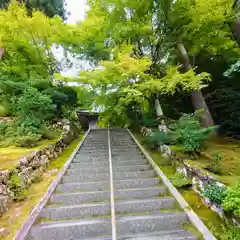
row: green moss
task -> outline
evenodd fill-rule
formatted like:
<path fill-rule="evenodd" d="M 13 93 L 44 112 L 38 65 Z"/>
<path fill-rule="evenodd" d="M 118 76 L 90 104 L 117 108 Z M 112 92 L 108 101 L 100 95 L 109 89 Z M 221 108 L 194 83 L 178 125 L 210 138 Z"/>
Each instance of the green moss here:
<path fill-rule="evenodd" d="M 34 184 L 28 189 L 27 199 L 24 201 L 16 203 L 12 203 L 7 212 L 0 219 L 0 226 L 6 228 L 11 234 L 7 237 L 3 239 L 8 240 L 12 240 L 17 232 L 26 220 L 34 207 L 35 207 L 46 192 L 48 188 L 51 183 L 56 177 L 58 171 L 46 171 L 42 177 L 42 181 Z M 73 149 L 75 149 L 82 137 L 80 137 L 73 141 L 57 159 L 53 161 L 54 163 L 50 165 L 49 170 L 55 168 L 59 169 L 63 167 L 66 161 L 72 153 Z M 46 143 L 46 139 L 44 142 Z"/>
<path fill-rule="evenodd" d="M 217 239 L 222 240 L 237 240 L 237 238 L 229 238 L 229 233 L 227 233 L 232 231 L 232 227 L 227 225 L 219 216 L 218 214 L 214 212 L 203 204 L 200 197 L 191 189 L 178 189 L 186 201 L 195 212 L 209 229 L 216 237 Z M 152 149 L 148 149 L 144 146 L 148 151 L 153 159 L 160 168 L 168 178 L 173 177 L 176 171 L 175 167 L 172 165 L 166 165 L 166 161 L 157 151 Z M 201 238 L 198 231 L 190 224 L 183 227 L 193 232 L 197 236 Z M 188 162 L 195 167 L 202 167 L 202 162 L 195 160 L 189 160 Z M 142 136 L 139 134 L 134 134 L 140 143 L 142 143 Z M 201 158 L 206 165 L 206 161 L 210 161 L 205 158 Z M 203 169 L 204 173 L 209 171 Z M 232 145 L 231 148 L 236 150 Z M 235 181 L 237 176 L 234 176 Z M 218 148 L 222 148 L 224 146 L 220 145 L 222 146 Z M 223 176 L 220 177 L 223 178 Z"/>
<path fill-rule="evenodd" d="M 50 163 L 49 167 L 50 171 L 52 169 L 61 169 L 65 163 L 67 158 L 71 156 L 72 153 L 79 143 L 79 142 L 82 138 L 82 136 L 72 141 L 72 143 L 68 146 L 66 148 L 62 154 L 57 158 Z"/>
<path fill-rule="evenodd" d="M 52 144 L 56 143 L 58 139 L 55 139 L 51 140 L 43 140 L 38 143 L 38 146 L 31 148 L 26 148 L 11 146 L 2 148 L 1 146 L 0 150 L 0 170 L 13 169 L 16 165 L 17 164 L 19 159 L 47 146 L 51 144 Z"/>

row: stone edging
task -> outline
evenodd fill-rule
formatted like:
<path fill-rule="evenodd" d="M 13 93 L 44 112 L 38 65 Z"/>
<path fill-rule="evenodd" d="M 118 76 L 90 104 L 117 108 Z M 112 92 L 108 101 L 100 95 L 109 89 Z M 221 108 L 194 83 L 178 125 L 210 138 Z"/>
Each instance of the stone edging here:
<path fill-rule="evenodd" d="M 22 240 L 26 239 L 28 233 L 32 226 L 36 220 L 40 212 L 48 201 L 50 197 L 56 188 L 57 184 L 58 185 L 69 166 L 72 161 L 83 143 L 90 130 L 88 130 L 85 134 L 83 138 L 65 164 L 63 168 L 59 173 L 56 178 L 49 187 L 46 194 L 43 197 L 40 201 L 38 205 L 33 209 L 29 217 L 20 230 L 17 234 L 15 238 L 15 240 Z"/>
<path fill-rule="evenodd" d="M 137 140 L 129 130 L 128 131 L 132 138 L 136 143 L 143 153 L 155 170 L 171 193 L 176 199 L 181 207 L 185 211 L 189 218 L 191 222 L 202 235 L 205 240 L 216 240 L 216 239 L 204 224 L 196 214 L 187 203 L 181 195 L 168 179 L 153 160 L 146 150 L 143 147 Z"/>
<path fill-rule="evenodd" d="M 160 145 L 157 150 L 163 155 L 163 156 L 176 161 L 179 163 L 179 166 L 176 166 L 176 171 L 181 173 L 186 177 L 192 181 L 192 188 L 196 194 L 200 197 L 203 203 L 213 211 L 217 213 L 220 217 L 224 219 L 229 220 L 235 224 L 235 225 L 239 226 L 239 220 L 232 216 L 227 216 L 225 215 L 222 207 L 212 202 L 211 202 L 209 198 L 203 196 L 202 193 L 206 188 L 209 184 L 215 184 L 221 187 L 227 187 L 227 186 L 219 181 L 209 174 L 204 172 L 199 168 L 194 167 L 190 165 L 187 161 L 178 156 L 177 155 L 174 151 L 172 151 L 170 147 L 166 145 Z M 147 136 L 147 135 L 151 134 L 151 129 L 144 128 L 141 132 L 142 132 L 143 136 Z"/>
<path fill-rule="evenodd" d="M 11 187 L 13 176 L 20 183 L 19 189 L 23 191 L 32 185 L 31 184 L 38 180 L 46 169 L 47 169 L 49 162 L 53 159 L 57 158 L 62 152 L 67 145 L 79 134 L 73 130 L 70 123 L 68 122 L 62 125 L 64 131 L 60 139 L 54 144 L 52 144 L 25 157 L 21 158 L 13 169 L 0 171 L 0 218 L 3 213 L 7 211 L 9 203 L 14 199 L 16 194 Z"/>

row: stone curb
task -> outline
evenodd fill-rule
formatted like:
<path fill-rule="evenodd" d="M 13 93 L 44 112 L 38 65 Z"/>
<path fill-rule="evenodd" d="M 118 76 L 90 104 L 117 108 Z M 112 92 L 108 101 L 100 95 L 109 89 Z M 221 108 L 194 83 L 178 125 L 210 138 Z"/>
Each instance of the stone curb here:
<path fill-rule="evenodd" d="M 143 147 L 133 135 L 129 129 L 127 129 L 130 135 L 134 141 L 136 143 L 147 159 L 153 167 L 156 172 L 161 178 L 163 182 L 169 190 L 173 196 L 174 196 L 181 207 L 186 213 L 188 215 L 189 219 L 191 222 L 202 235 L 205 240 L 216 240 L 216 239 L 204 224 L 197 215 L 191 208 L 181 195 L 164 174 L 153 160 L 146 150 Z"/>
<path fill-rule="evenodd" d="M 60 182 L 62 178 L 78 151 L 82 145 L 86 137 L 90 131 L 90 128 L 85 134 L 82 140 L 75 149 L 74 151 L 65 164 L 63 168 L 59 173 L 56 178 L 49 187 L 46 194 L 43 197 L 40 201 L 35 207 L 32 211 L 29 217 L 25 222 L 22 227 L 19 231 L 14 239 L 17 240 L 22 240 L 26 239 L 28 233 L 32 226 L 36 220 L 40 212 L 44 207 L 50 198 L 50 197 Z"/>

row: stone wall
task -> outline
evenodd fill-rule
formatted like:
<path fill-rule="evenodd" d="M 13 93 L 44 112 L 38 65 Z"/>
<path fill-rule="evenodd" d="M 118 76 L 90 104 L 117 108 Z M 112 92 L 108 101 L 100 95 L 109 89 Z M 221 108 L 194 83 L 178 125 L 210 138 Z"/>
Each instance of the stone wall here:
<path fill-rule="evenodd" d="M 169 159 L 171 159 L 173 163 L 176 167 L 176 171 L 181 173 L 186 177 L 192 181 L 192 188 L 199 196 L 204 204 L 208 207 L 213 211 L 217 213 L 220 217 L 232 222 L 239 226 L 240 224 L 240 220 L 230 215 L 227 216 L 224 212 L 222 208 L 216 204 L 212 202 L 206 197 L 204 197 L 202 193 L 203 193 L 206 187 L 207 186 L 211 184 L 216 184 L 221 187 L 228 187 L 222 183 L 209 174 L 203 171 L 202 169 L 191 166 L 188 162 L 181 157 L 180 157 L 173 151 L 172 151 L 170 147 L 166 145 L 160 145 L 157 150 L 161 153 L 161 155 Z M 152 134 L 152 133 L 151 129 L 145 128 L 145 127 L 141 129 L 141 132 L 143 136 L 148 136 Z"/>
<path fill-rule="evenodd" d="M 0 217 L 7 210 L 9 203 L 18 197 L 17 194 L 25 190 L 33 183 L 39 180 L 44 171 L 46 170 L 51 160 L 57 158 L 61 154 L 64 149 L 72 140 L 78 136 L 80 132 L 78 128 L 74 125 L 67 121 L 63 122 L 56 123 L 57 128 L 61 127 L 63 130 L 62 134 L 59 140 L 54 144 L 52 144 L 23 158 L 21 158 L 13 169 L 9 170 L 0 171 Z"/>

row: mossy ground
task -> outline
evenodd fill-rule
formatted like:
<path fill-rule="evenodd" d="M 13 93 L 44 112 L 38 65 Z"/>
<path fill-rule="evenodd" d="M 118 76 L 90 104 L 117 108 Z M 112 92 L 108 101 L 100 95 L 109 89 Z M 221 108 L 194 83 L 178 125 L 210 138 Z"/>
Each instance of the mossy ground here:
<path fill-rule="evenodd" d="M 192 166 L 200 168 L 205 172 L 211 175 L 223 183 L 229 186 L 234 186 L 240 182 L 240 141 L 235 140 L 230 138 L 215 138 L 205 143 L 205 148 L 203 152 L 203 155 L 193 160 L 188 160 L 189 164 Z M 223 160 L 219 163 L 221 172 L 218 174 L 208 171 L 207 169 L 211 164 L 211 157 L 214 153 L 223 156 Z M 179 155 L 184 156 L 182 148 L 179 146 L 172 146 L 171 148 Z"/>
<path fill-rule="evenodd" d="M 26 200 L 16 203 L 12 203 L 7 212 L 0 219 L 0 226 L 6 228 L 10 233 L 9 237 L 1 238 L 7 240 L 12 240 L 17 232 L 18 231 L 33 209 L 43 196 L 51 183 L 55 178 L 60 169 L 63 167 L 66 161 L 81 140 L 82 136 L 73 141 L 64 151 L 58 158 L 51 162 L 49 167 L 47 171 L 43 175 L 41 181 L 32 185 L 28 190 L 28 195 Z"/>
<path fill-rule="evenodd" d="M 32 148 L 27 148 L 11 146 L 7 147 L 0 147 L 0 170 L 2 170 L 11 169 L 15 167 L 18 162 L 18 160 L 22 157 L 26 156 L 32 153 L 33 152 L 43 148 L 51 144 L 53 144 L 57 142 L 58 138 L 51 140 L 46 140 L 46 139 L 39 142 L 37 146 Z"/>
<path fill-rule="evenodd" d="M 218 214 L 214 212 L 203 204 L 200 197 L 190 188 L 186 189 L 179 190 L 186 201 L 209 229 L 216 237 L 217 239 L 222 240 L 239 240 L 239 238 L 231 237 L 232 231 L 232 227 L 227 225 L 218 215 Z M 143 147 L 148 151 L 152 158 L 157 164 L 168 178 L 173 177 L 176 172 L 175 167 L 171 164 L 170 160 L 163 158 L 160 153 L 153 149 L 150 149 L 146 146 Z M 134 133 L 135 137 L 137 138 L 139 142 L 143 144 L 143 137 L 138 133 Z M 221 145 L 220 145 L 218 150 L 222 150 Z M 193 227 L 187 226 L 188 229 Z"/>

